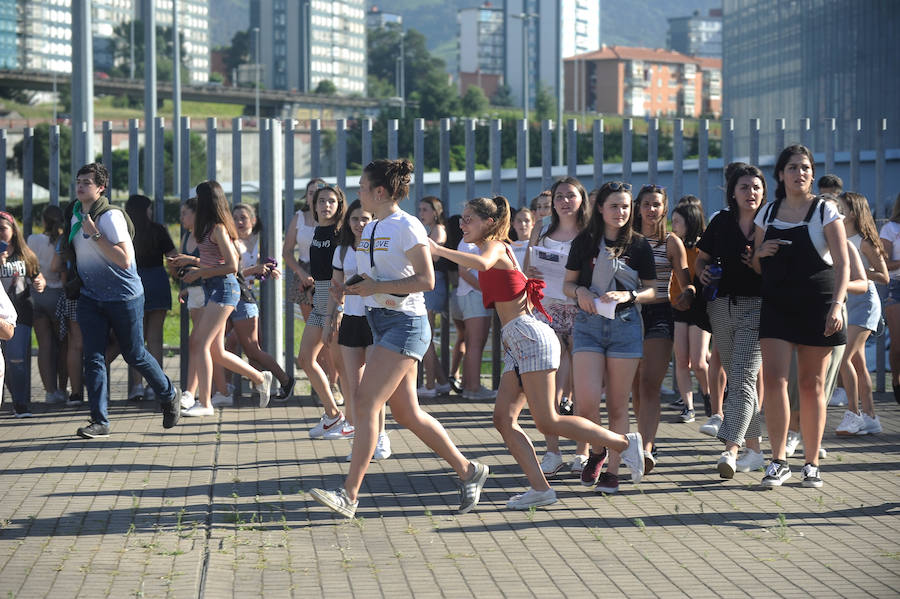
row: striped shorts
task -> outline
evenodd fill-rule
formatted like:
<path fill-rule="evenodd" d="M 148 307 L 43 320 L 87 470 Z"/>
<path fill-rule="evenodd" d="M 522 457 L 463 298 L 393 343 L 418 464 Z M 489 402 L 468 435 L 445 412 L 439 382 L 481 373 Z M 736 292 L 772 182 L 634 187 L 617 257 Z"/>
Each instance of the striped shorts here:
<path fill-rule="evenodd" d="M 315 289 L 313 297 L 313 309 L 306 321 L 306 325 L 310 326 L 323 327 L 327 316 L 327 309 L 331 284 L 331 280 L 315 281 Z"/>
<path fill-rule="evenodd" d="M 503 373 L 514 371 L 520 375 L 524 373 L 558 369 L 560 361 L 560 343 L 554 331 L 546 324 L 529 314 L 521 316 L 508 322 L 501 330 L 501 339 L 504 350 L 504 366 Z"/>

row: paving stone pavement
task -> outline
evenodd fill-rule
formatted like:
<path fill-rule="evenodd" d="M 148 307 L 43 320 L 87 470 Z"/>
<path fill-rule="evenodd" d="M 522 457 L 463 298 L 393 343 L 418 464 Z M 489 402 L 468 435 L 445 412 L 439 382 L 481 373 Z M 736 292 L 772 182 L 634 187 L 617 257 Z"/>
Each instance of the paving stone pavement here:
<path fill-rule="evenodd" d="M 336 519 L 307 495 L 309 488 L 338 486 L 347 468 L 348 441 L 310 441 L 307 433 L 321 414 L 307 395 L 264 409 L 252 407 L 249 398 L 206 419 L 188 420 L 166 432 L 153 405 L 119 400 L 111 404 L 112 436 L 104 440 L 81 440 L 73 433 L 87 418 L 86 412 L 37 403 L 33 420 L 9 419 L 9 403 L 3 404 L 0 431 L 0 598 L 53 597 L 558 597 L 897 597 L 900 586 L 900 468 L 898 459 L 900 408 L 887 394 L 876 397 L 884 434 L 843 439 L 833 434 L 843 409 L 829 408 L 822 490 L 800 488 L 801 457 L 793 458 L 794 477 L 781 489 L 761 490 L 759 471 L 721 482 L 714 468 L 721 444 L 696 432 L 700 423 L 676 424 L 677 412 L 664 407 L 659 434 L 660 463 L 637 487 L 624 481 L 618 496 L 597 495 L 566 474 L 552 481 L 561 501 L 527 513 L 505 510 L 508 497 L 524 490 L 525 480 L 491 425 L 491 403 L 463 401 L 455 395 L 422 403 L 441 422 L 466 456 L 488 463 L 492 472 L 479 505 L 471 514 L 456 517 L 457 495 L 452 471 L 410 433 L 388 424 L 395 455 L 370 467 L 355 520 Z M 113 398 L 125 398 L 124 369 L 120 360 L 113 374 Z M 542 451 L 543 439 L 525 416 L 524 427 Z M 564 454 L 571 456 L 574 444 L 564 443 Z M 173 359 L 166 370 L 178 372 Z"/>

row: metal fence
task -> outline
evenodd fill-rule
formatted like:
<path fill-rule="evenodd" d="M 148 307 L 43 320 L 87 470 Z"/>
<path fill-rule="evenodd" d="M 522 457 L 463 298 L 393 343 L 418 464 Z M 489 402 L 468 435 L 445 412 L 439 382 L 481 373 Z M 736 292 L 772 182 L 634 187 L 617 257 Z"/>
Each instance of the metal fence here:
<path fill-rule="evenodd" d="M 564 173 L 589 179 L 594 188 L 612 175 L 630 182 L 639 163 L 648 183 L 658 183 L 662 168 L 671 176 L 669 195 L 678 199 L 686 188 L 686 165 L 697 175 L 696 186 L 708 207 L 711 172 L 718 176 L 724 165 L 734 160 L 735 121 L 728 119 L 721 120 L 721 156 L 710 156 L 710 120 L 700 120 L 697 125 L 697 159 L 686 159 L 683 119 L 672 119 L 672 160 L 660 161 L 660 119 L 647 118 L 646 164 L 634 160 L 635 130 L 633 118 L 624 118 L 621 129 L 622 163 L 604 162 L 606 135 L 603 118 L 592 121 L 590 132 L 578 132 L 578 121 L 572 118 L 565 124 L 566 164 L 553 166 L 553 121 L 540 123 L 540 188 L 550 188 L 553 178 Z M 297 143 L 297 122 L 266 119 L 259 123 L 259 156 L 242 155 L 243 118 L 231 122 L 231 202 L 242 202 L 242 164 L 247 160 L 258 160 L 259 215 L 265 226 L 260 241 L 260 255 L 279 256 L 285 227 L 303 190 L 302 183 L 310 177 L 331 176 L 341 188 L 348 188 L 348 120 L 334 121 L 333 172 L 324 172 L 324 130 L 320 119 L 308 121 L 309 144 L 304 148 Z M 463 176 L 465 200 L 476 196 L 476 182 L 489 179 L 489 193 L 508 196 L 514 205 L 524 206 L 529 198 L 528 185 L 536 170 L 529 165 L 528 128 L 525 119 L 515 121 L 516 149 L 514 193 L 503 187 L 510 174 L 502 168 L 502 120 L 463 119 L 465 160 L 464 173 L 450 173 L 451 126 L 458 122 L 445 117 L 438 123 L 436 140 L 427 135 L 424 119 L 413 121 L 414 202 L 425 196 L 429 178 L 424 171 L 426 143 L 438 143 L 438 178 L 434 192 L 448 207 L 451 203 L 451 176 Z M 862 159 L 874 164 L 873 213 L 884 214 L 887 185 L 886 163 L 900 167 L 900 150 L 886 149 L 887 121 L 874 122 L 876 147 L 865 152 L 859 147 L 864 125 L 858 119 L 850 125 L 852 130 L 848 189 L 860 189 Z M 289 375 L 293 370 L 293 309 L 284 302 L 283 286 L 267 280 L 261 287 L 261 333 L 266 351 L 282 358 Z M 155 181 L 139 181 L 140 121 L 134 118 L 128 122 L 128 193 L 143 191 L 154 199 L 156 221 L 163 222 L 164 191 L 164 148 L 162 142 L 153 147 Z M 375 157 L 398 158 L 399 120 L 386 121 L 386 155 L 373 149 L 373 119 L 360 120 L 360 164 L 365 165 Z M 22 219 L 26 237 L 33 228 L 34 129 L 23 129 L 23 192 Z M 60 204 L 60 125 L 52 125 L 49 134 L 49 203 Z M 201 130 L 206 133 L 206 177 L 228 182 L 216 169 L 218 128 L 216 118 L 207 118 Z M 812 148 L 825 172 L 833 172 L 836 164 L 835 143 L 837 119 L 825 119 L 825 148 Z M 799 138 L 786 140 L 786 119 L 776 119 L 774 156 L 788 143 L 811 144 L 813 139 L 810 118 L 799 119 Z M 0 208 L 7 208 L 8 131 L 0 128 Z M 190 151 L 183 151 L 181 160 L 179 198 L 183 203 L 192 193 Z M 760 120 L 749 120 L 750 156 L 740 157 L 752 164 L 760 164 Z M 578 136 L 590 134 L 593 162 L 586 174 L 584 165 L 577 164 Z M 488 172 L 476 172 L 476 137 L 488 134 Z M 112 165 L 112 124 L 102 123 L 102 161 L 109 170 Z M 183 148 L 190 148 L 191 118 L 182 117 L 176 132 Z M 877 389 L 884 391 L 884 337 L 878 340 Z M 308 173 L 295 173 L 296 158 L 300 152 L 308 153 Z M 73 132 L 73 146 L 83 143 L 90 132 L 85 127 Z M 166 123 L 158 116 L 152 124 L 158 139 L 163 139 Z M 186 346 L 187 316 L 182 314 L 182 347 Z M 186 372 L 186 352 L 182 352 L 182 372 Z M 495 354 L 494 377 L 500 376 Z M 443 359 L 447 358 L 445 327 Z M 69 175 L 72 185 L 78 164 Z"/>

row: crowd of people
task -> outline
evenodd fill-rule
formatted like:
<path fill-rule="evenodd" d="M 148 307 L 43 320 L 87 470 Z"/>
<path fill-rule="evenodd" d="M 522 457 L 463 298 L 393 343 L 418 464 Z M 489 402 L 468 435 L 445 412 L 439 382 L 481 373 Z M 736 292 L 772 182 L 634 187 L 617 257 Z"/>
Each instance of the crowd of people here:
<path fill-rule="evenodd" d="M 760 168 L 737 162 L 726 167 L 725 206 L 707 222 L 701 198 L 670 198 L 662 185 L 609 181 L 589 193 L 575 177 L 562 177 L 526 207 L 514 211 L 503 196 L 468 199 L 460 215 L 448 217 L 440 198 L 424 197 L 413 217 L 398 206 L 407 195 L 413 166 L 406 160 L 377 160 L 364 167 L 356 200 L 319 178 L 309 182 L 302 207 L 291 219 L 282 251 L 287 298 L 299 306 L 306 323 L 296 358 L 324 412 L 309 437 L 352 440 L 343 487 L 311 490 L 311 496 L 345 518 L 354 516 L 369 461 L 391 457 L 385 412 L 443 458 L 459 476 L 460 514 L 475 508 L 490 469 L 462 454 L 439 421 L 422 409 L 418 400 L 456 393 L 464 400 L 494 400 L 493 423 L 530 486 L 508 500 L 508 509 L 529 509 L 558 501 L 549 479 L 568 469 L 597 492 L 617 493 L 623 464 L 634 482 L 651 473 L 661 457 L 656 445 L 665 376 L 674 357 L 677 421 L 689 425 L 705 412 L 699 431 L 722 442 L 715 468 L 721 479 L 762 469 L 762 487 L 779 487 L 793 475 L 787 460 L 803 443 L 802 487 L 821 487 L 825 408 L 840 377 L 848 402 L 837 435 L 881 433 L 866 359 L 865 342 L 885 328 L 900 336 L 900 196 L 879 235 L 866 197 L 846 190 L 834 174 L 815 179 L 814 157 L 803 145 L 783 149 L 773 172 L 777 187 L 771 195 Z M 259 344 L 257 281 L 282 275 L 273 259 L 260 256 L 257 212 L 248 204 L 231 206 L 217 181 L 203 181 L 180 211 L 185 234 L 177 248 L 163 224 L 153 222 L 150 199 L 131 195 L 123 211 L 105 200 L 110 175 L 94 162 L 78 170 L 75 199 L 64 211 L 49 205 L 42 214 L 44 231 L 24 240 L 13 216 L 0 211 L 0 337 L 14 416 L 31 417 L 26 365 L 33 326 L 38 342 L 38 367 L 48 402 L 90 406 L 90 422 L 76 431 L 84 439 L 110 436 L 107 364 L 119 353 L 133 369 L 128 399 L 159 400 L 165 429 L 175 426 L 181 417 L 200 418 L 234 402 L 228 372 L 248 379 L 261 407 L 291 398 L 295 382 Z M 171 280 L 192 321 L 186 389 L 179 392 L 161 368 L 164 319 L 172 304 Z M 504 361 L 498 390 L 482 385 L 482 355 L 496 314 Z M 432 340 L 440 318 L 453 321 L 457 337 L 445 371 Z M 526 405 L 546 444 L 541 459 L 518 418 Z M 890 346 L 894 397 L 900 402 L 900 344 Z M 574 455 L 564 457 L 559 438 L 575 441 Z M 771 458 L 766 462 L 762 436 L 763 413 Z M 638 430 L 629 431 L 629 398 Z M 875 284 L 888 286 L 883 301 Z"/>

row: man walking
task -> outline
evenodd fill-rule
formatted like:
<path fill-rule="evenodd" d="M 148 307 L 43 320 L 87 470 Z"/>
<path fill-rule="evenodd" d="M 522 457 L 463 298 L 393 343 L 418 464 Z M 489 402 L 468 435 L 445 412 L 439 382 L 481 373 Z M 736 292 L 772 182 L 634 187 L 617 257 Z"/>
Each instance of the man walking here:
<path fill-rule="evenodd" d="M 136 270 L 131 223 L 123 211 L 110 205 L 103 194 L 109 183 L 109 173 L 101 163 L 91 163 L 80 168 L 76 180 L 76 201 L 68 213 L 63 241 L 64 256 L 75 262 L 82 283 L 75 316 L 83 333 L 84 379 L 90 405 L 91 423 L 76 430 L 79 436 L 90 439 L 109 436 L 107 370 L 105 357 L 110 329 L 114 332 L 124 360 L 140 372 L 160 399 L 163 416 L 163 428 L 173 428 L 180 418 L 180 407 L 175 400 L 177 390 L 155 359 L 144 347 L 143 319 L 144 289 Z"/>

